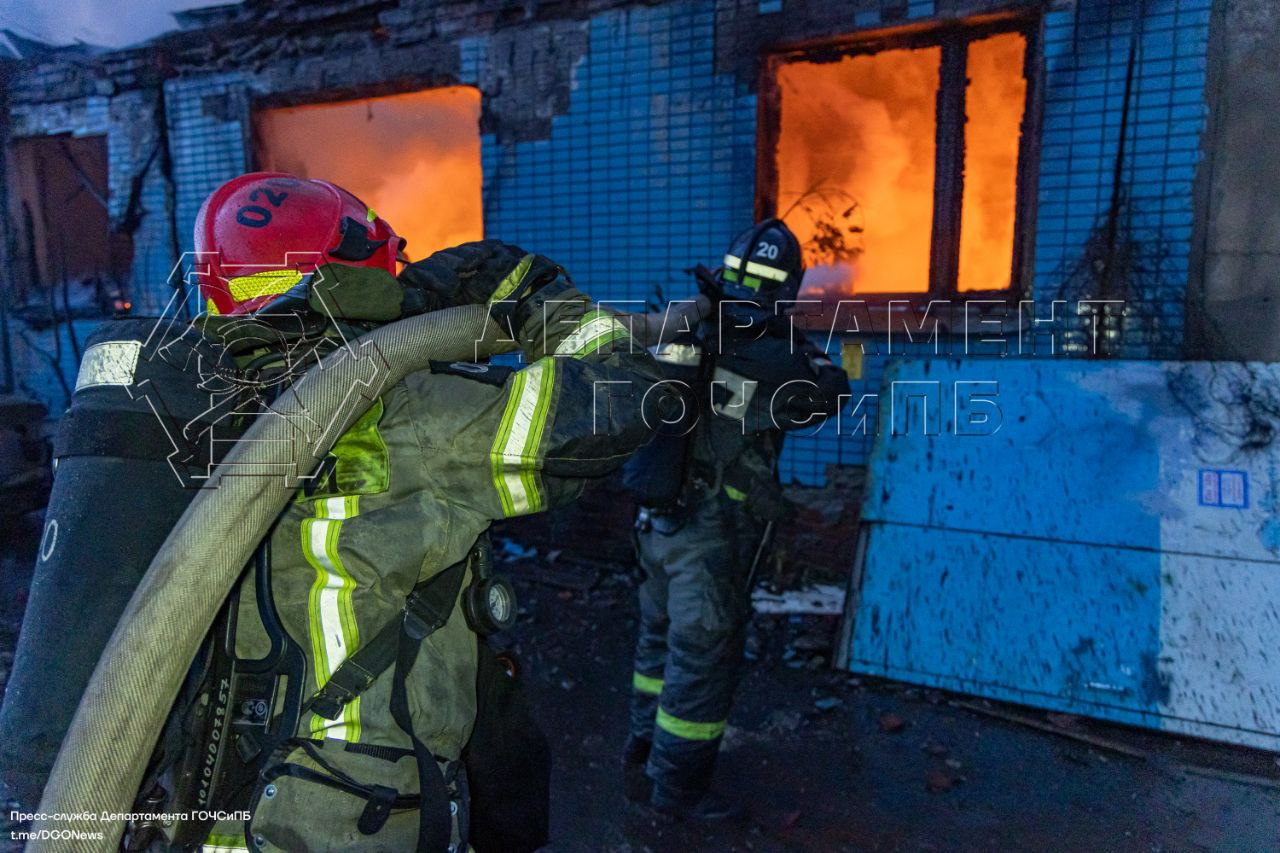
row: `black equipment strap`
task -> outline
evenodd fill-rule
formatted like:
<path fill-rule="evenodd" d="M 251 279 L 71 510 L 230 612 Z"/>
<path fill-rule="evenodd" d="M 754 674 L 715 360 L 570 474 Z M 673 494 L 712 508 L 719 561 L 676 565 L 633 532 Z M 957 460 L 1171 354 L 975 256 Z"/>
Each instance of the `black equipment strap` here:
<path fill-rule="evenodd" d="M 423 640 L 446 623 L 458 599 L 468 561 L 462 561 L 415 586 L 409 595 L 401 618 L 393 618 L 369 641 L 361 645 L 342 662 L 322 688 L 304 703 L 301 712 L 311 711 L 327 719 L 337 719 L 345 706 L 370 687 L 376 679 L 396 661 L 402 635 L 411 633 Z"/>
<path fill-rule="evenodd" d="M 426 636 L 438 626 L 418 617 L 411 617 L 407 608 L 396 656 L 390 706 L 391 713 L 397 724 L 411 740 L 416 757 L 421 799 L 419 811 L 418 853 L 441 853 L 449 849 L 452 838 L 452 819 L 449 807 L 449 797 L 444 777 L 435 757 L 414 731 L 407 696 L 406 681 Z M 458 564 L 452 569 L 457 569 L 456 581 L 451 583 L 450 609 L 460 590 L 463 564 Z"/>

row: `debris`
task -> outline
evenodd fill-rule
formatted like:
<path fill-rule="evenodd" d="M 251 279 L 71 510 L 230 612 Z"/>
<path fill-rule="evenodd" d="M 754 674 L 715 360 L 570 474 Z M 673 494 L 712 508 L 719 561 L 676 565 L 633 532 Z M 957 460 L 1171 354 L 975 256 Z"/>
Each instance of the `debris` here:
<path fill-rule="evenodd" d="M 1102 749 L 1108 750 L 1146 762 L 1148 757 L 1145 752 L 1126 745 L 1082 732 L 1072 731 L 1021 715 L 1001 710 L 981 704 L 960 700 L 951 700 L 951 705 L 981 714 L 1080 741 Z"/>
<path fill-rule="evenodd" d="M 841 699 L 836 697 L 826 697 L 818 699 L 814 702 L 814 706 L 819 710 L 824 711 L 828 711 L 843 706 L 845 702 Z"/>
<path fill-rule="evenodd" d="M 845 594 L 843 589 L 834 585 L 819 584 L 805 589 L 772 593 L 760 587 L 751 595 L 755 612 L 769 614 L 818 615 L 837 616 L 843 613 Z"/>
<path fill-rule="evenodd" d="M 560 590 L 557 594 L 558 598 L 563 601 L 571 601 L 573 598 L 573 591 L 566 589 L 564 590 Z"/>
<path fill-rule="evenodd" d="M 891 712 L 885 712 L 880 715 L 879 720 L 879 726 L 882 732 L 890 734 L 895 734 L 904 730 L 906 726 L 906 721 L 899 716 Z"/>
<path fill-rule="evenodd" d="M 770 713 L 763 726 L 764 734 L 775 735 L 793 733 L 803 725 L 804 719 L 799 712 L 787 710 L 777 710 Z"/>
<path fill-rule="evenodd" d="M 950 791 L 954 786 L 955 780 L 948 775 L 939 771 L 930 771 L 926 777 L 926 790 L 930 793 L 945 793 Z"/>
<path fill-rule="evenodd" d="M 500 538 L 496 544 L 495 558 L 509 562 L 528 559 L 533 559 L 537 557 L 538 552 L 536 547 L 528 547 L 522 546 L 512 540 L 505 538 Z"/>
<path fill-rule="evenodd" d="M 949 755 L 950 751 L 949 747 L 931 740 L 926 740 L 921 746 L 921 750 L 932 756 L 939 757 L 944 757 Z"/>
<path fill-rule="evenodd" d="M 1052 712 L 1046 713 L 1046 719 L 1055 726 L 1066 729 L 1074 729 L 1078 727 L 1081 720 L 1077 715 Z"/>
<path fill-rule="evenodd" d="M 789 643 L 790 647 L 798 651 L 821 652 L 826 652 L 830 650 L 833 644 L 833 624 L 828 624 L 815 627 L 800 634 Z M 834 623 L 835 619 L 821 618 L 822 623 Z"/>
<path fill-rule="evenodd" d="M 948 758 L 944 763 L 950 768 L 954 770 L 960 770 L 963 766 L 962 762 L 956 759 L 952 758 Z"/>

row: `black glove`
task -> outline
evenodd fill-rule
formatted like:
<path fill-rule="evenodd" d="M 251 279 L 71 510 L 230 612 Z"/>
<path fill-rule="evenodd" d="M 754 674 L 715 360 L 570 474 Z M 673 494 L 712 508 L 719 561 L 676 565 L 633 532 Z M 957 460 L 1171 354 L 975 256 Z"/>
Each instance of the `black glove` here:
<path fill-rule="evenodd" d="M 713 271 L 702 264 L 698 265 L 687 272 L 691 272 L 694 276 L 699 292 L 708 297 L 714 305 L 724 298 L 722 284 Z"/>
<path fill-rule="evenodd" d="M 496 295 L 503 301 L 518 302 L 561 273 L 559 267 L 544 257 L 528 253 L 516 246 L 496 240 L 483 240 L 464 244 L 436 252 L 425 259 L 408 265 L 400 274 L 399 280 L 406 288 L 420 292 L 425 302 L 441 307 L 468 304 L 486 305 Z"/>

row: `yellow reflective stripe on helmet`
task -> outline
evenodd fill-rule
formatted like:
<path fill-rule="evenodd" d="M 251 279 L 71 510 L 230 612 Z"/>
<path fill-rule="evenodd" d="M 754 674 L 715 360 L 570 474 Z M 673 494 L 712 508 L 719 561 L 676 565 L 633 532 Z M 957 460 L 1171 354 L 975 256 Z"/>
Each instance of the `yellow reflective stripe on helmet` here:
<path fill-rule="evenodd" d="M 731 269 L 737 269 L 741 267 L 742 262 L 740 258 L 731 254 L 726 254 L 724 258 L 724 265 Z"/>
<path fill-rule="evenodd" d="M 721 736 L 725 729 L 727 721 L 723 721 L 707 723 L 684 720 L 674 716 L 659 707 L 656 718 L 656 725 L 661 729 L 677 737 L 688 740 L 711 740 Z"/>
<path fill-rule="evenodd" d="M 784 282 L 787 277 L 787 273 L 783 270 L 766 265 L 751 261 L 748 261 L 745 266 L 745 273 L 752 274 L 767 279 L 779 282 Z"/>
<path fill-rule="evenodd" d="M 202 853 L 236 853 L 241 850 L 247 852 L 248 848 L 243 835 L 232 835 L 210 834 L 207 839 L 201 846 Z"/>
<path fill-rule="evenodd" d="M 259 297 L 284 293 L 301 281 L 304 274 L 296 270 L 269 270 L 229 279 L 228 284 L 230 294 L 235 301 L 240 302 Z"/>
<path fill-rule="evenodd" d="M 489 306 L 505 299 L 516 290 L 530 269 L 534 255 L 526 254 L 518 263 L 514 269 L 502 280 L 488 301 Z"/>
<path fill-rule="evenodd" d="M 539 511 L 544 505 L 536 471 L 540 465 L 539 449 L 548 418 L 555 381 L 555 361 L 545 357 L 515 374 L 501 423 L 490 453 L 493 477 L 504 515 L 511 516 Z"/>
<path fill-rule="evenodd" d="M 337 545 L 343 521 L 358 515 L 358 496 L 322 498 L 315 502 L 316 516 L 302 521 L 301 534 L 303 554 L 317 573 L 308 597 L 309 628 L 315 669 L 316 689 L 322 688 L 343 661 L 359 646 L 359 635 L 352 600 L 355 582 L 343 565 Z M 310 732 L 314 736 L 357 742 L 360 737 L 359 696 L 344 706 L 340 719 L 329 720 L 314 714 L 310 723 Z"/>
<path fill-rule="evenodd" d="M 633 672 L 633 677 L 632 686 L 638 692 L 653 695 L 660 695 L 663 687 L 664 681 L 659 678 L 650 677 L 638 672 Z"/>
<path fill-rule="evenodd" d="M 628 336 L 627 328 L 612 315 L 600 310 L 592 310 L 582 317 L 576 329 L 557 346 L 554 354 L 580 358 L 590 355 L 609 343 Z"/>

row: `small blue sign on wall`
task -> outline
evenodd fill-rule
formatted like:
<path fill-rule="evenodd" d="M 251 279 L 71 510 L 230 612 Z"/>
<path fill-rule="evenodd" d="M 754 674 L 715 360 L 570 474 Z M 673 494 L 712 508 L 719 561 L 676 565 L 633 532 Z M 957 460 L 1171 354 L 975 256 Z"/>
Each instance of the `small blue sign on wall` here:
<path fill-rule="evenodd" d="M 1248 507 L 1248 480 L 1246 471 L 1213 469 L 1200 469 L 1198 478 L 1199 484 L 1199 504 L 1205 506 L 1242 509 Z"/>

